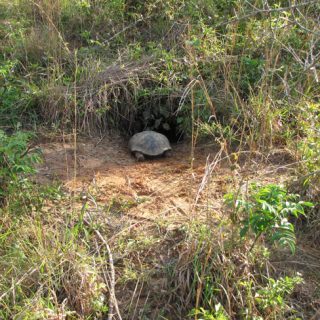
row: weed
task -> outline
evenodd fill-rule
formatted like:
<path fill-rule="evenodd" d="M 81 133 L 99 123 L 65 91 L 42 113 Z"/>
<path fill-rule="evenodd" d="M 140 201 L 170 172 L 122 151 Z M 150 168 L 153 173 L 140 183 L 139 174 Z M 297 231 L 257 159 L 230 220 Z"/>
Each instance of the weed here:
<path fill-rule="evenodd" d="M 204 308 L 200 308 L 192 311 L 190 314 L 190 316 L 195 316 L 200 320 L 228 320 L 229 318 L 221 304 L 218 304 L 214 306 L 214 310 L 212 311 L 205 310 Z"/>
<path fill-rule="evenodd" d="M 33 134 L 30 133 L 19 131 L 10 136 L 9 136 L 2 131 L 0 131 L 0 174 L 1 178 L 0 193 L 0 197 L 3 201 L 6 196 L 14 195 L 17 198 L 17 192 L 21 193 L 22 199 L 30 188 L 31 184 L 27 177 L 29 175 L 35 173 L 34 165 L 40 162 L 41 158 L 38 150 L 34 150 L 30 151 L 29 141 Z"/>
<path fill-rule="evenodd" d="M 296 285 L 302 283 L 303 279 L 298 275 L 294 277 L 286 277 L 275 280 L 271 278 L 267 278 L 267 286 L 258 290 L 255 297 L 259 307 L 262 309 L 266 316 L 271 317 L 276 314 L 280 314 L 284 311 L 290 310 L 290 307 L 286 304 L 285 300 L 285 296 L 291 294 Z"/>
<path fill-rule="evenodd" d="M 230 206 L 234 206 L 237 215 L 244 214 L 244 219 L 241 220 L 242 227 L 239 235 L 243 238 L 248 237 L 250 230 L 255 236 L 251 249 L 252 249 L 260 237 L 264 235 L 272 242 L 278 242 L 283 246 L 289 246 L 292 253 L 295 251 L 295 238 L 294 225 L 289 222 L 290 214 L 296 218 L 305 214 L 304 207 L 313 207 L 312 203 L 304 201 L 299 201 L 299 195 L 295 194 L 290 194 L 282 187 L 273 184 L 261 187 L 251 184 L 248 198 L 238 197 L 234 194 L 227 194 L 225 197 L 226 203 Z"/>
<path fill-rule="evenodd" d="M 319 105 L 307 103 L 301 107 L 301 116 L 303 113 L 303 117 L 299 118 L 298 122 L 300 127 L 302 138 L 298 142 L 298 149 L 302 159 L 301 169 L 302 176 L 298 178 L 303 185 L 302 189 L 307 189 L 307 197 L 317 202 L 319 201 L 318 197 L 319 191 L 320 173 L 319 175 L 320 161 L 320 124 Z"/>

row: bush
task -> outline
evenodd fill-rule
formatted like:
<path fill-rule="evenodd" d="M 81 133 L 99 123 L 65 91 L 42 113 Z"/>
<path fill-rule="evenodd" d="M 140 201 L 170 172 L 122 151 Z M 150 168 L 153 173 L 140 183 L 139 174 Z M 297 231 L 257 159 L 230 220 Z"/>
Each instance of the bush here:
<path fill-rule="evenodd" d="M 1 178 L 0 193 L 0 198 L 2 203 L 8 194 L 13 193 L 27 181 L 25 179 L 28 175 L 36 173 L 34 166 L 35 164 L 40 162 L 41 158 L 39 152 L 35 150 L 30 150 L 29 141 L 32 136 L 31 133 L 19 131 L 10 136 L 3 131 L 0 131 L 0 174 Z"/>
<path fill-rule="evenodd" d="M 252 234 L 254 235 L 254 240 L 250 250 L 254 247 L 259 238 L 263 235 L 272 243 L 277 242 L 283 246 L 289 246 L 293 254 L 295 251 L 295 234 L 294 225 L 289 220 L 290 216 L 298 217 L 305 214 L 305 207 L 313 207 L 312 203 L 304 201 L 299 201 L 299 195 L 295 194 L 289 194 L 283 187 L 272 184 L 260 187 L 254 184 L 250 186 L 250 193 L 246 196 L 239 196 L 235 194 L 226 194 L 225 199 L 227 204 L 234 208 L 233 217 L 239 218 L 242 226 L 240 233 L 241 238 L 246 238 Z"/>

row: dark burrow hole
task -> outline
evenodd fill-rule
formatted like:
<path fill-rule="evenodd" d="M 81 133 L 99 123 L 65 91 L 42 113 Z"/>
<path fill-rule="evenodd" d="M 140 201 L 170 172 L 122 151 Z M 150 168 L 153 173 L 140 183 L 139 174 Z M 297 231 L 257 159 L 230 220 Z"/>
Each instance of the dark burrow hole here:
<path fill-rule="evenodd" d="M 178 123 L 177 125 L 176 119 L 165 119 L 163 127 L 161 124 L 159 126 L 157 122 L 155 126 L 155 123 L 151 121 L 147 123 L 143 123 L 139 119 L 134 122 L 133 127 L 130 133 L 130 135 L 132 135 L 139 132 L 147 130 L 150 130 L 158 132 L 164 135 L 168 138 L 171 143 L 176 143 L 182 141 L 183 139 L 184 134 L 183 133 L 179 128 Z"/>
<path fill-rule="evenodd" d="M 149 103 L 139 108 L 130 127 L 129 132 L 130 136 L 141 131 L 150 130 L 155 131 L 165 135 L 171 143 L 176 143 L 182 141 L 184 137 L 184 132 L 180 122 L 181 122 L 181 115 L 180 118 L 177 114 L 177 109 L 178 103 L 172 103 L 168 104 L 168 101 L 165 102 L 161 101 L 157 101 L 157 103 Z"/>

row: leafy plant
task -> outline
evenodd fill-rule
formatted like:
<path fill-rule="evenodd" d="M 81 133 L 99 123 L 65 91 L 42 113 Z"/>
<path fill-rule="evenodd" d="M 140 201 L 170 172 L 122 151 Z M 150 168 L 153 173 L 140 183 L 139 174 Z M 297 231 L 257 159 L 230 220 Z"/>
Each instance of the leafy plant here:
<path fill-rule="evenodd" d="M 319 181 L 320 159 L 320 121 L 319 104 L 307 104 L 302 107 L 300 112 L 301 116 L 299 120 L 300 129 L 303 135 L 303 139 L 298 143 L 298 147 L 304 160 L 302 164 L 304 171 L 308 173 L 306 177 L 304 182 L 308 183 L 318 175 L 318 183 Z"/>
<path fill-rule="evenodd" d="M 201 307 L 199 309 L 195 309 L 191 311 L 190 315 L 193 316 L 197 316 L 197 319 L 200 320 L 228 320 L 229 318 L 226 312 L 223 307 L 220 303 L 219 303 L 215 305 L 214 310 L 210 311 L 205 309 Z"/>
<path fill-rule="evenodd" d="M 291 215 L 297 218 L 301 215 L 305 215 L 304 211 L 305 207 L 313 207 L 312 203 L 304 201 L 299 201 L 299 195 L 295 194 L 289 194 L 283 187 L 272 184 L 261 187 L 254 184 L 250 186 L 250 194 L 246 197 L 233 194 L 226 194 L 225 199 L 227 204 L 234 207 L 236 214 L 244 214 L 245 218 L 241 220 L 242 227 L 240 231 L 240 237 L 245 238 L 251 230 L 255 238 L 250 250 L 253 248 L 259 238 L 263 235 L 273 243 L 276 242 L 283 246 L 288 246 L 293 254 L 295 251 L 295 242 L 296 242 L 294 226 L 289 220 Z"/>
<path fill-rule="evenodd" d="M 263 66 L 264 62 L 263 59 L 252 59 L 254 58 L 244 56 L 241 60 L 243 70 L 243 74 L 240 81 L 240 87 L 244 95 L 248 97 L 250 90 L 254 89 L 258 84 L 259 80 L 260 81 L 263 70 Z"/>
<path fill-rule="evenodd" d="M 0 124 L 7 126 L 16 126 L 24 115 L 30 119 L 36 117 L 32 109 L 35 103 L 34 99 L 35 95 L 33 94 L 38 90 L 34 84 L 26 82 L 24 79 L 20 79 L 16 73 L 16 69 L 18 69 L 19 61 L 10 59 L 2 61 L 1 56 L 0 57 Z"/>
<path fill-rule="evenodd" d="M 0 131 L 0 175 L 1 179 L 0 190 L 0 198 L 3 199 L 7 191 L 9 190 L 13 191 L 18 184 L 23 185 L 25 180 L 23 176 L 35 173 L 34 164 L 38 163 L 42 160 L 38 151 L 30 151 L 28 143 L 32 135 L 30 133 L 19 131 L 9 137 L 4 131 Z"/>
<path fill-rule="evenodd" d="M 291 294 L 296 285 L 302 283 L 303 279 L 298 275 L 294 277 L 288 277 L 280 278 L 276 280 L 272 278 L 267 278 L 268 282 L 267 286 L 258 290 L 256 294 L 255 299 L 257 301 L 258 305 L 261 309 L 265 311 L 271 308 L 274 312 L 278 309 L 282 310 L 287 307 L 285 300 L 285 296 Z"/>

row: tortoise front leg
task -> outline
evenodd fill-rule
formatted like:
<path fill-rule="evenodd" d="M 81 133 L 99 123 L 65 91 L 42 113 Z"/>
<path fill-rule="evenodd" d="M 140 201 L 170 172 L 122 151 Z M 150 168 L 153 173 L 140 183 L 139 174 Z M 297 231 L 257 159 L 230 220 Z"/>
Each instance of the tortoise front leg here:
<path fill-rule="evenodd" d="M 140 152 L 134 152 L 134 155 L 137 161 L 144 161 L 145 159 L 144 155 Z"/>
<path fill-rule="evenodd" d="M 168 150 L 164 152 L 164 157 L 168 157 L 166 158 L 171 157 L 172 157 L 172 151 L 170 150 Z"/>

